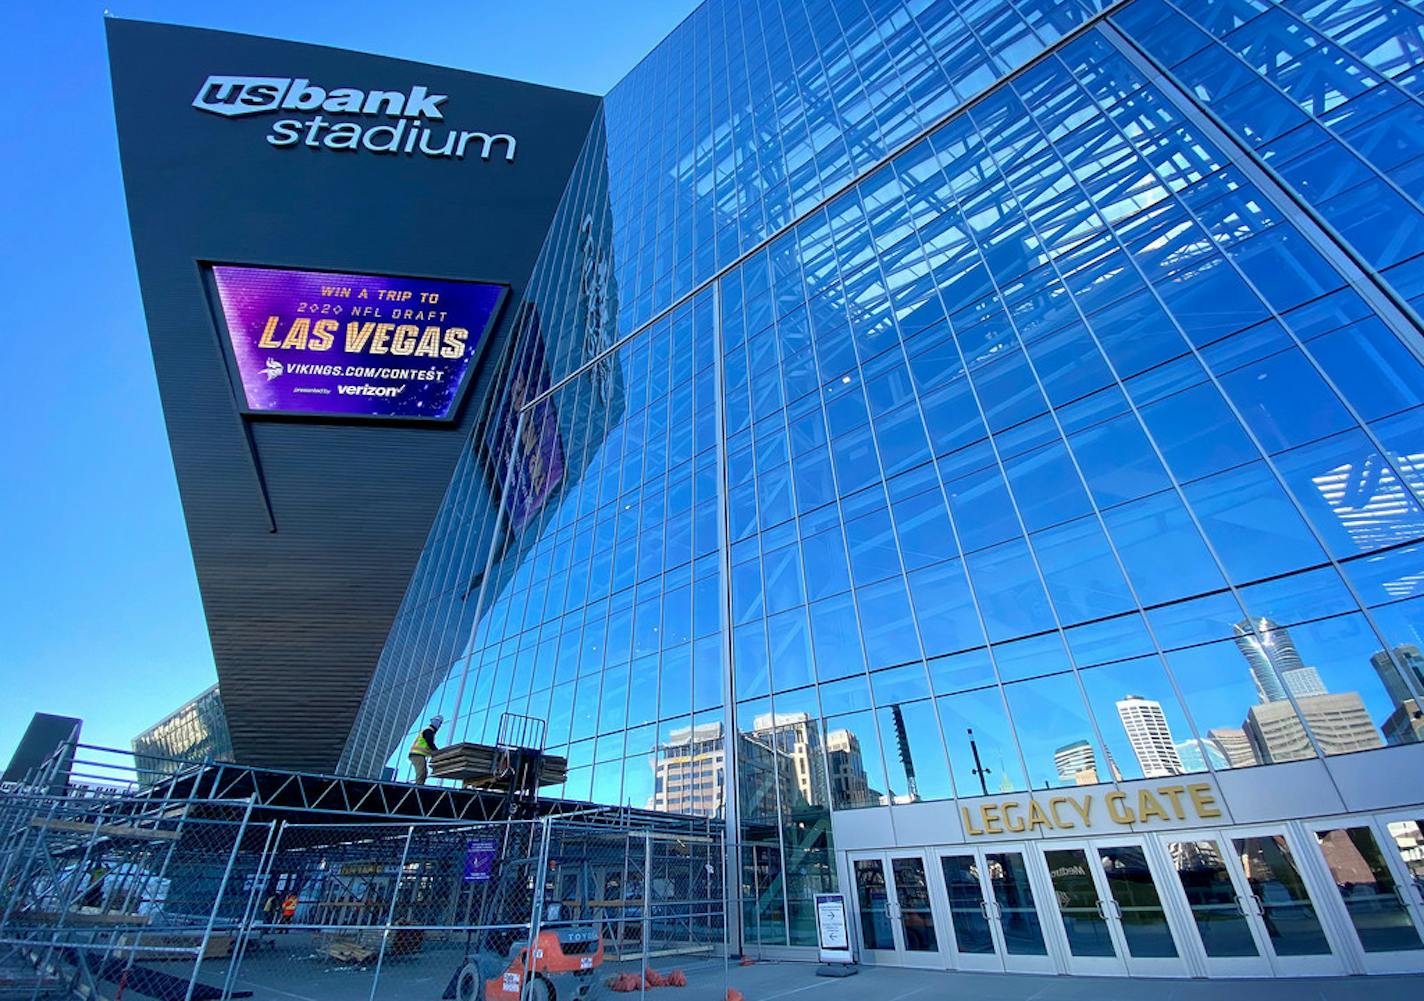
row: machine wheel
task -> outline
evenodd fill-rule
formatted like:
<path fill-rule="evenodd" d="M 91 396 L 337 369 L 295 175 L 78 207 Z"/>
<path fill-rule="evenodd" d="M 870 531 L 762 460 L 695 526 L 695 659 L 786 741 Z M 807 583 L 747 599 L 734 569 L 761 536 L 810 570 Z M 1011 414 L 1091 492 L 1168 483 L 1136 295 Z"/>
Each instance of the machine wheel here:
<path fill-rule="evenodd" d="M 548 980 L 544 977 L 536 975 L 528 985 L 527 1001 L 556 1001 L 555 992 Z"/>
<path fill-rule="evenodd" d="M 455 980 L 455 1001 L 481 1001 L 483 993 L 483 981 L 478 963 L 470 962 L 463 965 L 457 972 Z"/>

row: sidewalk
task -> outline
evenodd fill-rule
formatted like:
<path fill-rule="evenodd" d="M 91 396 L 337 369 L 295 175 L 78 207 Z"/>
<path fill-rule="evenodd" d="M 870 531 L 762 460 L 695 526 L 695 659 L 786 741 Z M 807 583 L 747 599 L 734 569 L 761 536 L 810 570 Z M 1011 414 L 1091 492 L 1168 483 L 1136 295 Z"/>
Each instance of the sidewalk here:
<path fill-rule="evenodd" d="M 1415 995 L 1421 983 L 1418 975 L 1323 978 L 1192 980 L 1074 977 L 1044 975 L 968 973 L 862 966 L 859 975 L 840 979 L 815 977 L 813 964 L 767 962 L 747 967 L 731 967 L 728 984 L 742 992 L 746 1001 L 950 1001 L 957 998 L 978 1001 L 1242 1001 L 1363 1001 Z"/>

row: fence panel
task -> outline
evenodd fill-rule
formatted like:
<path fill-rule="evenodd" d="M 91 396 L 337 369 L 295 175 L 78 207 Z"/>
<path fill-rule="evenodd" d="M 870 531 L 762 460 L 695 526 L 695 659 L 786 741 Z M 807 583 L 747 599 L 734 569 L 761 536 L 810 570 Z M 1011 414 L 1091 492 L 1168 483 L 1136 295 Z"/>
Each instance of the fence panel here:
<path fill-rule="evenodd" d="M 131 798 L 0 802 L 0 972 L 21 965 L 66 992 L 183 1001 L 250 997 L 264 1001 L 418 1001 L 579 1001 L 620 991 L 639 994 L 685 980 L 676 1001 L 723 1001 L 727 976 L 725 847 L 715 832 L 676 834 L 579 817 L 491 823 L 253 823 L 248 804 L 213 802 L 136 806 Z"/>

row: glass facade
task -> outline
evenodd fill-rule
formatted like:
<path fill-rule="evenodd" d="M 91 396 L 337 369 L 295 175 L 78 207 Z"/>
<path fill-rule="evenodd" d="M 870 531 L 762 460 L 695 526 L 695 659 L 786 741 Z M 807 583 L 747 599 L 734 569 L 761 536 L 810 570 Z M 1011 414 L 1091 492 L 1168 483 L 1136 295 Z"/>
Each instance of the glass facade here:
<path fill-rule="evenodd" d="M 214 685 L 132 739 L 132 744 L 140 785 L 150 785 L 191 765 L 209 761 L 233 761 L 233 750 L 226 715 L 218 687 Z"/>
<path fill-rule="evenodd" d="M 1413 0 L 841 0 L 708 0 L 606 98 L 501 358 L 499 386 L 459 466 L 343 759 L 351 773 L 401 766 L 415 729 L 437 711 L 450 721 L 448 740 L 492 741 L 503 711 L 548 719 L 548 747 L 569 759 L 564 797 L 726 816 L 743 853 L 744 938 L 768 944 L 814 945 L 813 892 L 837 886 L 833 815 L 872 808 L 900 817 L 924 803 L 1248 770 L 1378 751 L 1424 739 L 1424 350 L 1417 313 L 1424 291 L 1424 4 Z M 1080 921 L 1084 963 L 1115 948 L 1148 964 L 1177 959 L 1145 854 L 1135 847 L 1061 849 L 1055 877 L 1089 917 L 1125 907 L 1139 918 L 1117 939 Z M 1021 855 L 945 855 L 945 880 L 984 921 L 955 931 L 968 952 L 1044 941 Z M 946 947 L 920 924 L 927 868 L 898 858 L 859 866 L 865 935 L 910 951 Z M 1294 873 L 1286 846 L 1256 836 L 1236 841 L 1245 876 L 1227 868 L 1216 840 L 1185 840 L 1170 849 L 1198 924 L 1268 868 Z M 1253 942 L 1243 912 L 1216 925 L 1227 959 Z M 887 871 L 901 905 L 884 907 Z M 1010 930 L 997 910 L 1032 920 Z"/>

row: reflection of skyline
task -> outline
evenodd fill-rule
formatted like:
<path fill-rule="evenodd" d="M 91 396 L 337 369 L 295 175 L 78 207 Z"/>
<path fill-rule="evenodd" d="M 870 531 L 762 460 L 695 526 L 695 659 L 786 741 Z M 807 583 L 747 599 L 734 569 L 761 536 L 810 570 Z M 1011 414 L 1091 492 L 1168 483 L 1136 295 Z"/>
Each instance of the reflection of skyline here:
<path fill-rule="evenodd" d="M 1382 746 L 1381 738 L 1359 692 L 1331 693 L 1315 667 L 1305 665 L 1288 630 L 1267 617 L 1243 620 L 1235 625 L 1236 645 L 1247 662 L 1260 701 L 1249 708 L 1240 729 L 1247 742 L 1244 748 L 1238 744 L 1226 757 L 1234 765 L 1285 762 L 1315 756 L 1306 726 L 1324 754 L 1330 755 Z"/>

